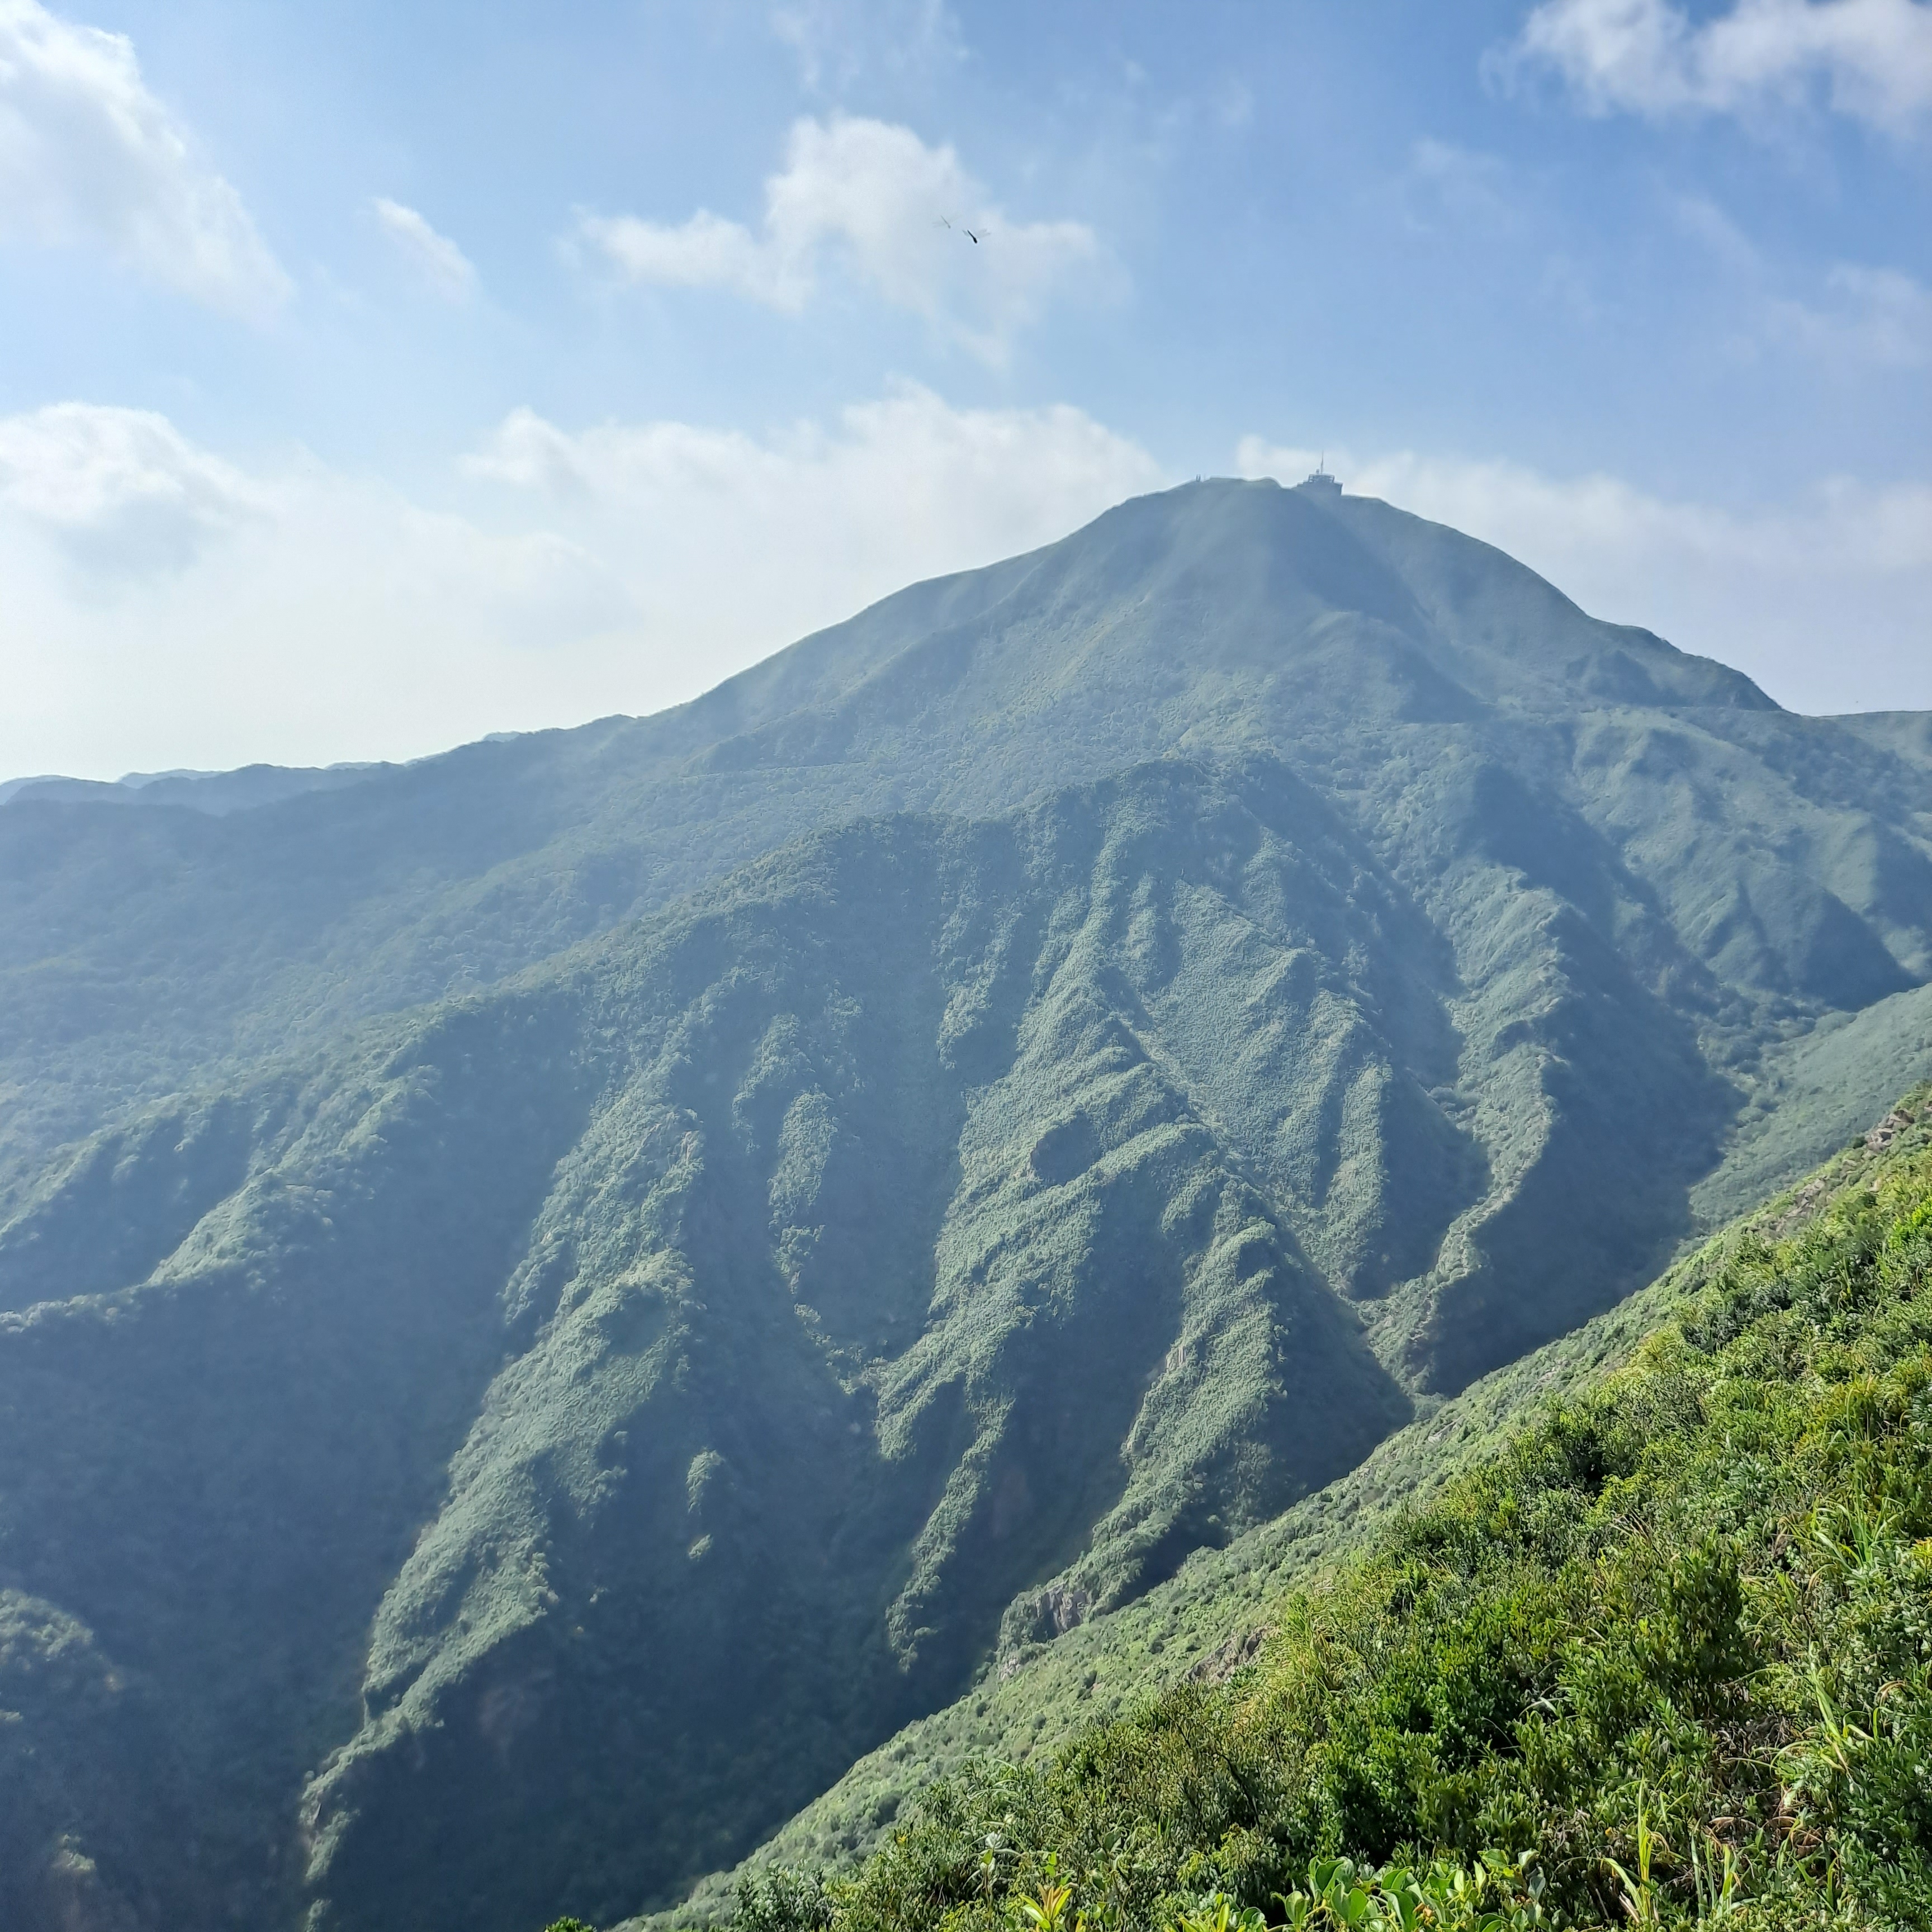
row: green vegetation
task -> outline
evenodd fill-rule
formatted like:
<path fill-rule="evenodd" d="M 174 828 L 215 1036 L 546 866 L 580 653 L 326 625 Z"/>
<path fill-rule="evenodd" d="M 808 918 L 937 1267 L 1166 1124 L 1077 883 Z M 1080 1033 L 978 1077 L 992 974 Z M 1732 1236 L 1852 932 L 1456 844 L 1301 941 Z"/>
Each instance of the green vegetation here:
<path fill-rule="evenodd" d="M 898 809 L 986 816 L 1154 758 L 1276 756 L 1378 852 L 1463 955 L 1513 924 L 1544 929 L 1544 958 L 1520 970 L 1525 1020 L 1573 989 L 1615 996 L 1627 1020 L 1653 998 L 1691 1028 L 1722 1076 L 1754 1091 L 1758 1052 L 1826 1013 L 1856 1012 L 1932 973 L 1924 814 L 1932 810 L 1932 764 L 1916 721 L 1804 719 L 1779 712 L 1742 676 L 1630 628 L 1596 621 L 1501 553 L 1367 499 L 1324 506 L 1270 484 L 1216 481 L 1126 503 L 1042 552 L 903 592 L 670 712 L 494 742 L 277 796 L 310 775 L 237 774 L 224 816 L 191 808 L 166 783 L 110 806 L 29 788 L 0 806 L 0 1191 L 33 1185 L 52 1150 L 116 1121 L 130 1105 L 250 1078 L 266 1056 L 326 1048 L 358 1018 L 477 991 L 712 884 L 746 860 L 827 827 Z M 1868 1119 L 1899 1083 L 1890 1072 L 1858 1110 Z"/>
<path fill-rule="evenodd" d="M 1220 1684 L 1189 1682 L 1030 1768 L 982 1760 L 928 1791 L 860 1869 L 832 1880 L 776 1868 L 746 1874 L 733 1923 L 747 1931 L 1028 1926 L 1234 1924 L 1252 1911 L 1287 1924 L 1577 1924 L 1915 1927 L 1932 1915 L 1932 1095 L 1922 1091 L 1889 1118 L 1880 1150 L 1697 1257 L 1674 1283 L 1681 1305 L 1627 1364 L 1563 1402 L 1322 1580 L 1276 1604 L 1260 1658 Z"/>
<path fill-rule="evenodd" d="M 1370 1538 L 1392 1515 L 1426 1502 L 1457 1475 L 1498 1455 L 1529 1415 L 1626 1360 L 1644 1338 L 1679 1309 L 1696 1271 L 1681 1267 L 1611 1310 L 1441 1403 L 1424 1403 L 1418 1419 L 1386 1439 L 1355 1469 L 1222 1548 L 1197 1551 L 1174 1577 L 1132 1602 L 1045 1643 L 1027 1643 L 1007 1652 L 959 1700 L 911 1724 L 854 1765 L 831 1789 L 789 1821 L 742 1868 L 710 1878 L 662 1922 L 667 1926 L 728 1916 L 739 1878 L 776 1862 L 802 1868 L 850 1865 L 884 1839 L 902 1810 L 928 1786 L 980 1758 L 1036 1766 L 1048 1762 L 1076 1736 L 1142 1708 L 1150 1695 L 1201 1678 L 1217 1680 L 1255 1654 L 1280 1598 Z M 1863 1138 L 1806 1186 L 1817 1193 L 1847 1181 L 1870 1156 Z"/>
<path fill-rule="evenodd" d="M 1133 502 L 1040 554 L 903 592 L 671 713 L 475 746 L 406 768 L 193 780 L 186 798 L 27 787 L 0 814 L 0 1916 L 10 1925 L 490 1932 L 664 1907 L 771 1839 L 804 1862 L 872 1846 L 929 1778 L 990 1750 L 1035 1774 L 1072 1735 L 1243 1651 L 1246 1612 L 1469 1462 L 1522 1405 L 1628 1346 L 1656 1308 L 1637 1292 L 1692 1238 L 1828 1154 L 1932 1057 L 1932 764 L 1914 722 L 1793 718 L 1735 673 L 1584 613 L 1499 553 L 1373 502 L 1216 482 Z"/>

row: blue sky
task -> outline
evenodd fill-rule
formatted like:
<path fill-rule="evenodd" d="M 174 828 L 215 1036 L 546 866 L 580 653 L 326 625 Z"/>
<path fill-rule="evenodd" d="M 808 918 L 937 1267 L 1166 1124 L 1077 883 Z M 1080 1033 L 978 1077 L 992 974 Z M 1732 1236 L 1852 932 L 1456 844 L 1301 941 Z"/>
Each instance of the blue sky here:
<path fill-rule="evenodd" d="M 1036 6 L 816 0 L 756 4 L 94 4 L 80 11 L 0 4 L 0 774 L 415 755 L 478 734 L 656 709 L 908 580 L 1052 538 L 1122 496 L 1200 472 L 1298 475 L 1324 447 L 1347 482 L 1504 544 L 1595 610 L 1736 663 L 1801 710 L 1932 706 L 1932 0 L 1388 0 Z"/>

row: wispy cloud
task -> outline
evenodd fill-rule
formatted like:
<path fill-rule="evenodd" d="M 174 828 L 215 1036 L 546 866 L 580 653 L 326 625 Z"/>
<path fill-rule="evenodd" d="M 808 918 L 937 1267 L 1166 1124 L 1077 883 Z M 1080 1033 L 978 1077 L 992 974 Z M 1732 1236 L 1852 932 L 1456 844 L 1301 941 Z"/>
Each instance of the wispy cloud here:
<path fill-rule="evenodd" d="M 376 197 L 372 205 L 376 219 L 434 291 L 451 302 L 466 302 L 475 291 L 478 278 L 474 266 L 454 241 L 436 230 L 423 215 L 414 208 L 385 197 Z"/>
<path fill-rule="evenodd" d="M 1405 207 L 1411 222 L 1419 228 L 1466 227 L 1500 232 L 1520 226 L 1520 217 L 1509 190 L 1508 168 L 1499 158 L 1430 136 L 1415 141 L 1401 181 Z"/>
<path fill-rule="evenodd" d="M 262 241 L 236 190 L 200 156 L 188 133 L 145 86 L 132 44 L 124 37 L 60 20 L 33 0 L 0 0 L 0 232 L 46 244 L 98 245 L 149 276 L 210 306 L 254 320 L 272 313 L 290 293 L 290 280 Z"/>
<path fill-rule="evenodd" d="M 1680 230 L 1698 245 L 1710 262 L 1731 274 L 1755 280 L 1762 274 L 1763 263 L 1758 248 L 1720 205 L 1705 195 L 1683 194 L 1669 203 L 1670 211 Z"/>
<path fill-rule="evenodd" d="M 772 11 L 772 32 L 794 52 L 802 86 L 808 93 L 838 95 L 875 69 L 901 77 L 928 78 L 957 65 L 967 55 L 958 19 L 940 0 L 792 0 Z"/>
<path fill-rule="evenodd" d="M 1803 289 L 1794 288 L 1801 275 L 1770 260 L 1717 203 L 1702 196 L 1684 196 L 1670 205 L 1676 224 L 1723 274 L 1739 297 L 1738 318 L 1731 346 L 1748 357 L 1769 349 L 1796 351 L 1818 359 L 1839 374 L 1915 369 L 1932 364 L 1932 292 L 1907 273 L 1893 267 L 1841 262 L 1802 272 Z"/>
<path fill-rule="evenodd" d="M 1702 114 L 1752 115 L 1820 97 L 1835 111 L 1901 134 L 1921 125 L 1932 106 L 1932 6 L 1924 0 L 1735 0 L 1730 10 L 1700 22 L 1670 0 L 1546 0 L 1529 15 L 1516 42 L 1492 63 L 1492 71 L 1505 80 L 1526 72 L 1552 72 L 1567 84 L 1588 113 L 1628 112 L 1655 118 Z"/>
<path fill-rule="evenodd" d="M 1771 302 L 1768 311 L 1774 334 L 1838 367 L 1917 369 L 1932 363 L 1932 291 L 1898 269 L 1838 264 L 1828 272 L 1822 300 L 1812 303 L 1784 298 Z"/>
<path fill-rule="evenodd" d="M 1658 496 L 1606 473 L 1556 478 L 1517 463 L 1455 459 L 1399 450 L 1375 456 L 1330 450 L 1328 464 L 1352 492 L 1379 497 L 1491 542 L 1538 571 L 1594 615 L 1650 628 L 1684 650 L 1716 657 L 1748 672 L 1783 704 L 1813 712 L 1925 706 L 1924 611 L 1932 606 L 1932 484 L 1911 481 L 1876 487 L 1842 477 L 1824 479 L 1798 500 L 1742 510 Z M 1296 482 L 1312 466 L 1315 453 L 1249 436 L 1237 451 L 1240 472 Z"/>
<path fill-rule="evenodd" d="M 666 286 L 722 288 L 784 312 L 801 311 L 817 292 L 828 264 L 835 262 L 890 304 L 918 314 L 988 362 L 1002 362 L 1016 332 L 1036 319 L 1046 301 L 1106 266 L 1094 231 L 1076 220 L 1015 222 L 995 206 L 950 146 L 929 147 L 910 128 L 869 118 L 801 119 L 792 129 L 783 169 L 766 182 L 764 214 L 758 231 L 704 208 L 674 226 L 627 216 L 580 215 L 576 233 L 630 280 Z"/>

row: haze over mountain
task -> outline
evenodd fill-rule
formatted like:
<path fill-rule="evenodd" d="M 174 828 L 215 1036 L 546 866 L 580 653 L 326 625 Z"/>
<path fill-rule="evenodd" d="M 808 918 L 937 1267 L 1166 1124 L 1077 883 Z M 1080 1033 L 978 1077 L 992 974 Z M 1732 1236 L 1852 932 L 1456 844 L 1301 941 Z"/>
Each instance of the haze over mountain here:
<path fill-rule="evenodd" d="M 1216 481 L 1128 502 L 1045 550 L 905 591 L 674 712 L 476 745 L 408 766 L 149 785 L 116 802 L 33 784 L 0 812 L 0 1898 L 23 1924 L 500 1928 L 636 1910 L 740 1856 L 900 1725 L 952 1700 L 991 1661 L 1112 1610 L 1346 1472 L 1418 1411 L 1613 1304 L 1694 1233 L 1818 1158 L 1932 1063 L 1932 736 L 1923 717 L 1799 718 L 1725 667 L 1592 617 L 1500 552 L 1370 500 Z"/>

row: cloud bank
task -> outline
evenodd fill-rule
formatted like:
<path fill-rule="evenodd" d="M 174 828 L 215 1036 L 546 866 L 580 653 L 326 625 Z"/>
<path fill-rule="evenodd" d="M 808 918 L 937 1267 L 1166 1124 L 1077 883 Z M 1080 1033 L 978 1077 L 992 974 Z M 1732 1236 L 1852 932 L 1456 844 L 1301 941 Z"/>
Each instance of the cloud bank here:
<path fill-rule="evenodd" d="M 212 308 L 254 320 L 272 314 L 290 292 L 290 280 L 259 235 L 238 193 L 197 154 L 189 134 L 145 86 L 131 44 L 124 37 L 61 20 L 32 0 L 0 0 L 0 234 L 46 244 L 96 246 L 151 278 Z"/>
<path fill-rule="evenodd" d="M 570 724 L 615 711 L 647 712 L 692 696 L 772 650 L 919 578 L 979 565 L 1059 537 L 1119 499 L 1166 480 L 1149 454 L 1074 409 L 960 410 L 927 390 L 911 388 L 760 437 L 674 421 L 568 430 L 521 410 L 500 423 L 452 477 L 452 507 L 431 508 L 302 456 L 244 468 L 197 446 L 161 416 L 72 403 L 0 421 L 0 774 L 54 770 L 109 777 L 128 769 L 413 756 L 497 729 Z"/>
<path fill-rule="evenodd" d="M 1002 361 L 1014 334 L 1036 319 L 1046 301 L 1102 266 L 1102 251 L 1091 229 L 1073 220 L 1016 223 L 992 203 L 950 146 L 930 148 L 910 128 L 875 120 L 836 116 L 826 121 L 802 118 L 791 130 L 783 168 L 766 182 L 764 214 L 758 231 L 703 208 L 675 226 L 628 216 L 580 215 L 577 236 L 630 281 L 670 286 L 719 288 L 789 314 L 802 310 L 834 264 L 890 305 L 917 314 L 988 362 Z"/>
<path fill-rule="evenodd" d="M 1622 111 L 1653 118 L 1700 114 L 1753 115 L 1820 95 L 1834 110 L 1901 134 L 1919 128 L 1932 108 L 1932 6 L 1924 0 L 1736 0 L 1730 10 L 1700 24 L 1670 0 L 1546 0 L 1534 10 L 1498 70 L 1505 76 L 1528 70 L 1551 71 L 1568 85 L 1586 112 L 1600 116 Z"/>
<path fill-rule="evenodd" d="M 1594 616 L 1650 628 L 1680 647 L 1741 668 L 1786 707 L 1816 714 L 1929 705 L 1927 610 L 1932 608 L 1932 484 L 1910 482 L 1882 487 L 1828 479 L 1800 502 L 1744 512 L 1659 498 L 1607 475 L 1554 479 L 1520 464 L 1436 458 L 1406 451 L 1367 458 L 1330 450 L 1328 463 L 1351 493 L 1377 496 L 1496 544 L 1548 578 Z M 1247 437 L 1237 453 L 1240 473 L 1297 482 L 1315 465 L 1316 453 Z"/>

